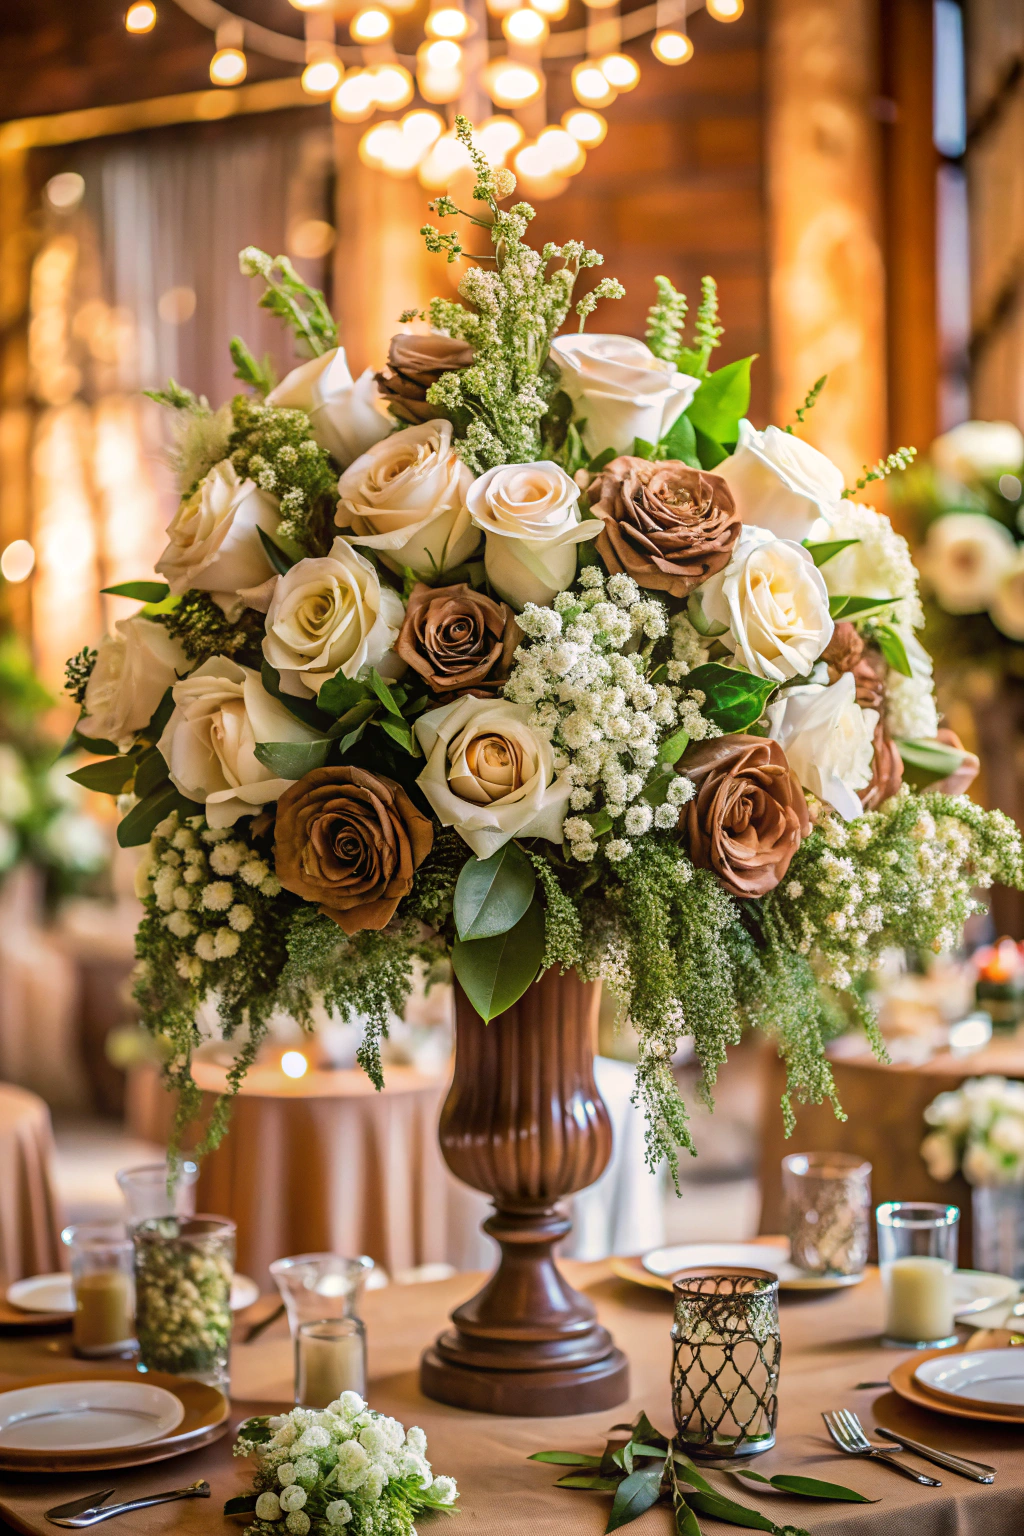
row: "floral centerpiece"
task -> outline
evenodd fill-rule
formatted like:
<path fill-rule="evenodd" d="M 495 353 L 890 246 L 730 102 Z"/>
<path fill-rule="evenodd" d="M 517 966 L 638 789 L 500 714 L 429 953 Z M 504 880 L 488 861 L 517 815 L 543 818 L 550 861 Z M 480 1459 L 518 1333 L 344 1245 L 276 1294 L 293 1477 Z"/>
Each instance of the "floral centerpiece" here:
<path fill-rule="evenodd" d="M 952 1178 L 959 1170 L 970 1184 L 979 1186 L 1024 1185 L 1024 1083 L 996 1076 L 969 1079 L 960 1088 L 940 1093 L 925 1110 L 925 1121 L 931 1128 L 921 1144 L 921 1154 L 932 1177 L 942 1182 Z"/>
<path fill-rule="evenodd" d="M 179 413 L 177 464 L 182 496 L 155 581 L 114 588 L 144 605 L 71 667 L 80 741 L 108 757 L 87 771 L 124 804 L 120 842 L 145 846 L 136 992 L 146 1024 L 166 1036 L 185 1114 L 197 1099 L 188 1074 L 199 1004 L 215 996 L 225 1033 L 244 1039 L 232 1076 L 238 1082 L 277 1008 L 307 1022 L 314 1002 L 369 1020 L 359 1059 L 380 1084 L 379 1036 L 408 992 L 413 957 L 446 962 L 484 1020 L 510 1009 L 545 969 L 573 967 L 616 988 L 641 1039 L 638 1079 L 653 1165 L 691 1144 L 670 1061 L 680 1033 L 693 1035 L 709 1087 L 730 1043 L 753 1021 L 776 1036 L 798 1097 L 832 1094 L 822 1043 L 832 992 L 849 988 L 888 946 L 956 942 L 976 886 L 1024 880 L 1017 830 L 960 795 L 962 753 L 941 745 L 913 561 L 886 516 L 854 500 L 837 468 L 791 430 L 746 421 L 751 358 L 711 368 L 721 333 L 710 279 L 688 342 L 685 299 L 659 277 L 646 340 L 585 332 L 586 317 L 623 290 L 607 278 L 575 302 L 578 331 L 562 334 L 579 276 L 602 260 L 576 240 L 535 250 L 524 239 L 534 210 L 509 198 L 515 178 L 489 165 L 460 124 L 477 172 L 469 223 L 492 254 L 471 258 L 455 299 L 435 299 L 425 326 L 395 336 L 385 369 L 353 380 L 323 297 L 302 284 L 286 260 L 247 249 L 241 266 L 266 284 L 261 302 L 292 325 L 309 358 L 278 385 L 237 339 L 231 347 L 245 391 L 217 411 L 174 383 L 161 397 Z M 462 260 L 459 236 L 424 227 L 428 248 Z M 431 206 L 445 220 L 463 212 L 447 195 Z"/>

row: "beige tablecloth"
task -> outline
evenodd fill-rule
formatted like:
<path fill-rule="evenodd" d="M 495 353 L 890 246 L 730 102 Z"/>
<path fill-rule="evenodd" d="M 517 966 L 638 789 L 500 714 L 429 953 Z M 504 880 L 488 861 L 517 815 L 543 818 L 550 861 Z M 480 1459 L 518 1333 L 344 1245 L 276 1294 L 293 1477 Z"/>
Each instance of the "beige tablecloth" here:
<path fill-rule="evenodd" d="M 795 1472 L 843 1482 L 880 1501 L 870 1505 L 825 1504 L 740 1491 L 715 1472 L 710 1478 L 742 1501 L 770 1512 L 777 1523 L 805 1526 L 816 1536 L 1019 1536 L 1024 1498 L 1024 1428 L 971 1424 L 913 1408 L 887 1391 L 856 1390 L 857 1382 L 883 1378 L 903 1356 L 878 1347 L 881 1288 L 874 1272 L 855 1290 L 782 1301 L 783 1350 L 778 1445 L 755 1461 L 759 1473 Z M 416 1369 L 420 1350 L 444 1324 L 448 1311 L 475 1288 L 480 1278 L 467 1275 L 436 1284 L 389 1288 L 366 1295 L 364 1313 L 370 1340 L 370 1406 L 425 1429 L 434 1470 L 456 1476 L 461 1492 L 459 1530 L 477 1536 L 599 1536 L 608 1520 L 609 1498 L 553 1488 L 559 1469 L 526 1460 L 536 1450 L 554 1447 L 596 1452 L 608 1427 L 645 1409 L 658 1428 L 670 1429 L 670 1297 L 610 1279 L 605 1265 L 565 1265 L 568 1276 L 587 1290 L 630 1360 L 633 1390 L 628 1402 L 610 1412 L 559 1419 L 509 1419 L 473 1415 L 425 1400 L 418 1392 Z M 226 1536 L 238 1526 L 220 1515 L 221 1500 L 246 1490 L 247 1465 L 231 1459 L 228 1439 L 181 1461 L 112 1476 L 124 1498 L 209 1477 L 214 1494 L 212 1501 L 155 1507 L 131 1515 L 130 1536 Z M 851 1406 L 870 1423 L 898 1426 L 914 1437 L 997 1465 L 996 1484 L 984 1487 L 941 1472 L 941 1488 L 921 1488 L 881 1465 L 841 1457 L 826 1438 L 820 1416 L 822 1409 Z M 234 1348 L 232 1366 L 236 1419 L 290 1400 L 292 1356 L 287 1334 L 277 1326 L 252 1345 Z M 0 1486 L 0 1513 L 33 1536 L 51 1532 L 40 1512 L 54 1503 L 96 1490 L 97 1474 Z M 0 1386 L 62 1362 L 68 1341 L 6 1343 L 0 1362 Z M 637 1536 L 669 1536 L 671 1521 L 666 1509 L 655 1509 L 636 1525 Z M 421 1536 L 445 1536 L 456 1529 L 433 1516 L 420 1522 Z M 726 1532 L 718 1522 L 700 1517 L 705 1532 Z"/>
<path fill-rule="evenodd" d="M 0 1083 L 0 1289 L 18 1279 L 64 1267 L 59 1233 L 61 1225 L 53 1181 L 54 1148 L 49 1109 L 40 1098 L 24 1089 Z"/>

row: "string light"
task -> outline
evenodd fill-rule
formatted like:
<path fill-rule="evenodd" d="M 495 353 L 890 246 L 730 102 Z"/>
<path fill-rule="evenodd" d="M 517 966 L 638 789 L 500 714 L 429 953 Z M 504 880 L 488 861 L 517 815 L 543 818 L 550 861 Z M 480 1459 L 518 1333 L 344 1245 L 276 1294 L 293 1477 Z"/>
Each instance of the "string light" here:
<path fill-rule="evenodd" d="M 514 118 L 496 115 L 487 119 L 475 132 L 475 137 L 479 147 L 493 166 L 502 166 L 507 159 L 523 142 L 525 134 L 521 125 Z"/>
<path fill-rule="evenodd" d="M 313 12 L 328 9 L 332 4 L 332 0 L 289 0 L 289 3 L 296 9 L 303 12 Z"/>
<path fill-rule="evenodd" d="M 341 81 L 332 98 L 332 112 L 340 121 L 355 122 L 364 120 L 371 115 L 376 105 L 376 93 L 374 81 L 367 71 L 354 69 Z"/>
<path fill-rule="evenodd" d="M 429 37 L 457 41 L 467 36 L 470 29 L 469 19 L 463 10 L 451 5 L 444 5 L 430 12 L 426 19 L 425 30 Z"/>
<path fill-rule="evenodd" d="M 577 140 L 562 127 L 550 126 L 542 131 L 537 140 L 537 146 L 543 153 L 551 170 L 570 176 L 577 174 L 584 168 L 586 161 L 586 153 Z"/>
<path fill-rule="evenodd" d="M 604 107 L 610 105 L 616 98 L 617 92 L 611 85 L 600 67 L 592 59 L 577 64 L 572 71 L 572 87 L 578 101 L 583 105 L 589 107 Z"/>
<path fill-rule="evenodd" d="M 610 53 L 600 60 L 599 67 L 609 85 L 619 92 L 628 92 L 638 84 L 640 77 L 640 70 L 635 60 L 623 53 Z"/>
<path fill-rule="evenodd" d="M 403 134 L 409 141 L 420 145 L 424 153 L 437 142 L 444 130 L 444 122 L 437 113 L 424 109 L 417 109 L 407 113 L 401 120 L 401 129 Z"/>
<path fill-rule="evenodd" d="M 439 137 L 420 164 L 418 173 L 421 184 L 428 190 L 445 190 L 459 170 L 472 164 L 468 151 L 456 138 L 451 130 Z"/>
<path fill-rule="evenodd" d="M 586 149 L 597 148 L 607 135 L 608 125 L 605 119 L 598 113 L 587 109 L 577 108 L 568 111 L 563 115 L 562 125 L 573 138 Z"/>
<path fill-rule="evenodd" d="M 666 29 L 656 33 L 651 44 L 652 51 L 661 63 L 672 66 L 680 65 L 689 61 L 693 54 L 693 45 L 688 35 L 675 29 Z"/>
<path fill-rule="evenodd" d="M 282 1072 L 291 1079 L 299 1079 L 306 1074 L 309 1064 L 305 1055 L 295 1049 L 283 1052 L 280 1063 Z"/>
<path fill-rule="evenodd" d="M 543 147 L 538 143 L 525 146 L 517 152 L 514 162 L 515 173 L 527 191 L 535 198 L 546 198 L 558 195 L 568 184 L 566 178 L 553 169 Z"/>
<path fill-rule="evenodd" d="M 137 0 L 129 6 L 125 16 L 125 27 L 128 32 L 134 34 L 145 34 L 152 30 L 157 18 L 156 8 L 151 0 Z"/>
<path fill-rule="evenodd" d="M 569 7 L 569 0 L 530 0 L 531 6 L 550 22 L 561 20 L 567 15 Z"/>
<path fill-rule="evenodd" d="M 368 7 L 357 12 L 350 22 L 350 34 L 353 40 L 362 43 L 377 43 L 389 37 L 393 28 L 393 20 L 388 12 L 378 7 Z"/>
<path fill-rule="evenodd" d="M 211 60 L 209 70 L 211 82 L 216 85 L 227 87 L 239 84 L 244 80 L 247 72 L 247 63 L 245 55 L 241 49 L 233 47 L 226 47 L 217 50 Z"/>
<path fill-rule="evenodd" d="M 458 43 L 450 39 L 435 39 L 421 44 L 417 52 L 417 80 L 421 95 L 428 101 L 440 104 L 452 101 L 461 95 L 464 87 L 463 60 L 462 50 Z"/>
<path fill-rule="evenodd" d="M 547 38 L 549 31 L 547 22 L 541 14 L 530 6 L 524 5 L 510 12 L 503 20 L 502 29 L 506 37 L 515 42 L 531 45 L 537 45 Z"/>
<path fill-rule="evenodd" d="M 390 62 L 373 66 L 367 72 L 374 95 L 375 104 L 383 110 L 397 110 L 405 106 L 411 101 L 414 94 L 414 87 L 412 75 L 405 67 L 394 62 Z"/>
<path fill-rule="evenodd" d="M 744 8 L 744 0 L 706 0 L 706 8 L 709 15 L 720 22 L 732 22 L 738 19 L 742 15 Z"/>
<path fill-rule="evenodd" d="M 342 69 L 337 59 L 324 57 L 312 61 L 306 65 L 301 78 L 302 87 L 308 94 L 324 96 L 330 95 L 338 86 L 342 77 Z"/>
<path fill-rule="evenodd" d="M 7 545 L 0 557 L 0 572 L 10 584 L 18 584 L 26 580 L 31 574 L 35 566 L 36 558 L 34 547 L 27 540 L 17 539 Z"/>
<path fill-rule="evenodd" d="M 520 0 L 485 0 L 489 14 L 497 18 L 502 18 L 519 7 Z"/>
<path fill-rule="evenodd" d="M 497 106 L 512 109 L 524 106 L 538 98 L 544 87 L 544 80 L 539 70 L 530 65 L 507 58 L 492 60 L 483 73 L 483 86 Z"/>

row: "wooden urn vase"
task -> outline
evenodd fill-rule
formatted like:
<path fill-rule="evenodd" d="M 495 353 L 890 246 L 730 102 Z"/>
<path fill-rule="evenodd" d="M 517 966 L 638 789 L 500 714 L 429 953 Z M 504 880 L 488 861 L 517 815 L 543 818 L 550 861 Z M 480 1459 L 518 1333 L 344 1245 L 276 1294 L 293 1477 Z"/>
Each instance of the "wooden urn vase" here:
<path fill-rule="evenodd" d="M 421 1388 L 428 1397 L 466 1409 L 507 1415 L 546 1416 L 606 1410 L 628 1397 L 628 1363 L 599 1322 L 592 1303 L 566 1283 L 553 1258 L 553 1248 L 572 1228 L 557 1201 L 594 1183 L 606 1166 L 612 1151 L 612 1126 L 593 1077 L 593 1042 L 601 985 L 550 970 L 509 1009 L 486 1025 L 456 985 L 456 1053 L 453 1082 L 442 1111 L 439 1138 L 446 1163 L 458 1178 L 491 1196 L 496 1209 L 483 1228 L 501 1246 L 500 1262 L 484 1288 L 452 1314 L 452 1328 L 442 1333 L 421 1359 Z"/>

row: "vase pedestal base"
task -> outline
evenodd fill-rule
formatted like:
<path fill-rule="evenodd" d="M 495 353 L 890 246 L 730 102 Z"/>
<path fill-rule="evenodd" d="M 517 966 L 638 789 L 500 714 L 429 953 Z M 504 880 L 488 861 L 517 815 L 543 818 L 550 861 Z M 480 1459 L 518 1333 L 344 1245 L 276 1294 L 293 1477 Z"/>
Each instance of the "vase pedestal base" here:
<path fill-rule="evenodd" d="M 609 1355 L 588 1366 L 564 1369 L 532 1370 L 487 1369 L 455 1364 L 439 1352 L 450 1335 L 442 1335 L 435 1346 L 428 1348 L 421 1357 L 420 1378 L 422 1392 L 434 1400 L 471 1411 L 508 1416 L 551 1417 L 610 1410 L 629 1396 L 629 1367 L 624 1354 L 610 1342 Z"/>

